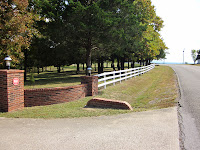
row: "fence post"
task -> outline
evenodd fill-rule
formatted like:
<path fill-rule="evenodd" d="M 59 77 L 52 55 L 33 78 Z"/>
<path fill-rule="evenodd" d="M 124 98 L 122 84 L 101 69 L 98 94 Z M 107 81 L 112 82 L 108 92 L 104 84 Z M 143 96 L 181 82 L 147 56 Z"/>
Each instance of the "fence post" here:
<path fill-rule="evenodd" d="M 125 77 L 127 77 L 127 71 L 125 71 Z M 124 79 L 127 80 L 127 79 L 128 78 Z"/>
<path fill-rule="evenodd" d="M 132 73 L 136 70 L 134 68 L 131 72 L 131 75 L 133 79 L 133 74 L 135 73 Z"/>
<path fill-rule="evenodd" d="M 138 76 L 140 76 L 140 71 L 141 67 L 139 67 L 138 70 Z"/>
<path fill-rule="evenodd" d="M 114 78 L 113 76 L 113 78 L 114 82 L 115 80 L 115 70 L 113 73 Z M 113 81 L 113 85 L 115 85 L 115 82 L 114 83 Z"/>
<path fill-rule="evenodd" d="M 10 112 L 22 109 L 24 108 L 24 70 L 0 70 L 0 112 Z"/>
<path fill-rule="evenodd" d="M 131 79 L 132 77 L 132 71 L 131 69 L 130 73 Z"/>
<path fill-rule="evenodd" d="M 120 84 L 121 82 L 121 69 L 120 71 Z"/>
<path fill-rule="evenodd" d="M 106 83 L 106 79 L 105 81 L 106 75 L 104 73 L 104 83 Z M 104 89 L 106 89 L 106 85 L 104 85 Z"/>

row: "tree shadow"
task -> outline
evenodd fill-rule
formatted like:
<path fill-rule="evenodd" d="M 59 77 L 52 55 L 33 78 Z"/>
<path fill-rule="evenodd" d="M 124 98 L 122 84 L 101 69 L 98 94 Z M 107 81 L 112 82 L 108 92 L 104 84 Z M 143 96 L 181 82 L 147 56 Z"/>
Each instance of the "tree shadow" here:
<path fill-rule="evenodd" d="M 55 72 L 43 72 L 39 74 L 36 74 L 35 72 L 34 77 L 35 81 L 34 86 L 41 85 L 41 86 L 43 85 L 60 84 L 64 84 L 77 83 L 81 82 L 80 77 L 81 76 L 85 74 L 81 72 L 81 73 L 77 75 L 75 71 L 66 71 L 64 72 L 59 73 Z M 29 80 L 30 76 L 29 74 L 27 79 L 28 79 L 25 83 L 25 85 L 29 86 L 32 85 L 31 81 Z"/>

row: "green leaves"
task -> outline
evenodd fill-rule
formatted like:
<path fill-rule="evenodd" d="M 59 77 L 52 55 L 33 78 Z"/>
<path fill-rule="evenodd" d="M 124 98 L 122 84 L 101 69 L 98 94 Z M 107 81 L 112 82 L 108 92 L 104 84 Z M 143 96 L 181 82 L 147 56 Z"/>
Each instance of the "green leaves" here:
<path fill-rule="evenodd" d="M 195 49 L 191 50 L 191 56 L 194 62 L 195 65 L 195 61 L 197 60 L 197 55 L 199 51 L 200 50 L 196 50 Z"/>
<path fill-rule="evenodd" d="M 47 60 L 54 60 L 50 63 L 57 65 L 63 65 L 80 62 L 86 62 L 87 66 L 91 66 L 91 59 L 96 60 L 103 57 L 108 60 L 110 59 L 123 58 L 123 60 L 131 58 L 134 61 L 158 59 L 163 57 L 165 52 L 166 47 L 160 36 L 159 32 L 163 26 L 163 22 L 161 18 L 157 16 L 154 8 L 150 0 L 102 0 L 51 0 L 29 0 L 29 5 L 27 0 L 15 0 L 16 7 L 14 8 L 5 0 L 1 4 L 1 28 L 1 40 L 0 53 L 4 55 L 7 53 L 10 54 L 15 55 L 16 61 L 20 58 L 17 57 L 23 58 L 20 52 L 23 47 L 27 48 L 31 45 L 31 51 L 28 55 L 36 55 L 29 57 L 37 59 L 38 62 L 45 61 L 43 64 L 48 65 Z M 44 36 L 36 38 L 39 32 Z M 13 10 L 19 10 L 20 13 L 15 14 Z M 46 60 L 39 58 L 42 56 L 47 56 Z M 9 12 L 4 10 L 9 7 Z"/>
<path fill-rule="evenodd" d="M 38 19 L 38 16 L 27 10 L 28 6 L 28 0 L 16 0 L 10 1 L 3 0 L 0 4 L 1 17 L 0 20 L 0 49 L 0 62 L 1 64 L 3 60 L 1 57 L 5 57 L 5 55 L 10 55 L 12 58 L 14 63 L 19 63 L 19 59 L 23 58 L 23 53 L 21 53 L 22 49 L 25 48 L 29 48 L 30 42 L 31 44 L 31 39 L 34 35 L 38 35 L 38 31 L 34 28 L 34 21 Z"/>

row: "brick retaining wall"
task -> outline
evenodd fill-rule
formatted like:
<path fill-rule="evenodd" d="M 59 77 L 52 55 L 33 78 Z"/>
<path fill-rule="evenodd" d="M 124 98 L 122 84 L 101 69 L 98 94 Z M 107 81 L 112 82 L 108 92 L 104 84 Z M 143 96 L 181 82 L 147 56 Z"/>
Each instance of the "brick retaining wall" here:
<path fill-rule="evenodd" d="M 66 87 L 48 88 L 36 89 L 28 89 L 24 90 L 24 103 L 25 107 L 39 106 L 55 104 L 73 101 L 77 100 L 86 96 L 93 96 L 98 94 L 98 77 L 90 76 L 82 76 L 81 79 L 81 85 L 72 86 Z"/>
<path fill-rule="evenodd" d="M 24 90 L 24 101 L 25 107 L 38 106 L 56 104 L 61 103 L 68 102 L 80 99 L 85 97 L 87 92 L 87 86 L 86 84 L 82 84 L 80 85 L 65 87 L 50 88 L 34 89 L 28 89 Z"/>
<path fill-rule="evenodd" d="M 73 101 L 78 99 L 83 98 L 86 96 L 93 96 L 97 94 L 98 94 L 98 77 L 89 76 L 85 76 L 81 77 L 81 85 L 72 86 L 66 87 L 48 88 L 36 89 L 28 89 L 24 90 L 24 71 L 22 70 L 0 70 L 0 112 L 8 112 L 23 109 L 25 105 L 25 107 L 38 106 L 55 104 Z"/>

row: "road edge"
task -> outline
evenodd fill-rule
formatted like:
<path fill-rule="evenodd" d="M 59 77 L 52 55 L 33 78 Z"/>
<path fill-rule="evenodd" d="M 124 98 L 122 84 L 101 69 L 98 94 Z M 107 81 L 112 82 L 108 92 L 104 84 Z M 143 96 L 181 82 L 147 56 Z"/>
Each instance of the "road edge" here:
<path fill-rule="evenodd" d="M 179 128 L 179 145 L 181 150 L 185 150 L 186 149 L 185 146 L 185 135 L 183 131 L 184 130 L 183 119 L 183 118 L 180 112 L 180 108 L 182 107 L 180 103 L 180 102 L 182 95 L 183 94 L 181 94 L 183 90 L 182 89 L 181 85 L 180 84 L 180 80 L 178 75 L 175 70 L 172 66 L 168 65 L 173 70 L 176 77 L 177 84 L 176 85 L 178 89 L 178 93 L 177 102 L 178 100 L 177 109 L 178 124 Z"/>

